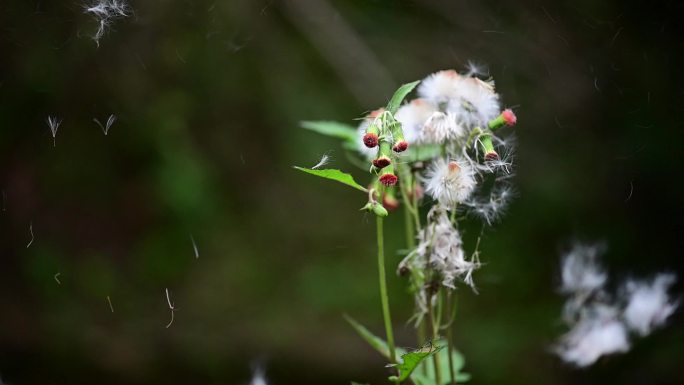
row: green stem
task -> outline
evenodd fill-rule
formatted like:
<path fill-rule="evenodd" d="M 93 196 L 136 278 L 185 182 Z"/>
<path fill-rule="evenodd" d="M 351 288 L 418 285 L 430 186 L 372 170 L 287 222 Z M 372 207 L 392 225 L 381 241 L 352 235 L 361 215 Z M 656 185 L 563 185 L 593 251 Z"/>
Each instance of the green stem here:
<path fill-rule="evenodd" d="M 449 314 L 451 318 L 446 325 L 447 329 L 447 338 L 448 360 L 450 376 L 450 384 L 456 385 L 456 381 L 455 370 L 452 355 L 453 347 L 451 322 L 453 321 L 453 316 L 451 308 L 452 302 L 452 295 L 451 291 L 447 290 L 446 309 L 447 314 Z"/>
<path fill-rule="evenodd" d="M 414 228 L 413 219 L 410 210 L 408 199 L 409 198 L 405 197 L 404 208 L 405 236 L 406 234 L 406 245 L 409 251 L 415 249 Z"/>
<path fill-rule="evenodd" d="M 428 314 L 429 318 L 432 328 L 432 337 L 433 343 L 437 341 L 439 337 L 438 332 L 439 327 L 435 322 L 434 312 L 432 304 L 432 299 L 430 296 L 428 307 Z M 439 354 L 433 354 L 433 360 L 435 375 L 436 385 L 442 385 L 441 374 L 440 367 L 441 369 Z"/>
<path fill-rule="evenodd" d="M 379 280 L 383 316 L 390 359 L 391 363 L 396 364 L 395 346 L 394 341 L 388 296 L 387 290 L 385 269 L 384 252 L 383 223 L 383 218 L 379 216 L 376 216 L 377 234 L 378 258 Z"/>

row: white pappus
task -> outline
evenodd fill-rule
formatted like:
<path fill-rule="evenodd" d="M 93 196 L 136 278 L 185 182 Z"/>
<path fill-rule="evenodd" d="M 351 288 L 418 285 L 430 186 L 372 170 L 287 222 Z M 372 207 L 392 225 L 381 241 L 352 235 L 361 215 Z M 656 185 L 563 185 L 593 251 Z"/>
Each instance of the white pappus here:
<path fill-rule="evenodd" d="M 436 201 L 448 208 L 453 208 L 459 203 L 465 202 L 472 194 L 477 184 L 473 170 L 467 162 L 463 161 L 448 160 L 440 158 L 432 162 L 428 169 L 424 181 L 425 191 Z"/>

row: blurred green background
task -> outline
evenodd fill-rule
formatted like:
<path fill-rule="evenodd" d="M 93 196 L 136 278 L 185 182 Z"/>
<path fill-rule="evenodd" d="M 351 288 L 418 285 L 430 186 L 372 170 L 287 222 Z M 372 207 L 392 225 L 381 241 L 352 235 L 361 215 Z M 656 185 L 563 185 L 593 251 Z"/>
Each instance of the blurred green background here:
<path fill-rule="evenodd" d="M 636 343 L 631 353 L 600 360 L 592 369 L 573 370 L 548 353 L 555 338 L 565 329 L 559 319 L 563 300 L 556 294 L 559 254 L 575 240 L 603 240 L 610 246 L 605 260 L 614 278 L 646 277 L 664 269 L 684 273 L 681 251 L 681 146 L 684 111 L 680 3 L 676 1 L 330 1 L 326 0 L 248 1 L 133 1 L 134 16 L 114 22 L 98 48 L 90 38 L 97 26 L 79 1 L 3 0 L 0 4 L 0 186 L 3 196 L 0 218 L 0 377 L 11 384 L 246 384 L 256 363 L 264 364 L 271 384 L 344 384 L 351 380 L 380 383 L 386 375 L 385 362 L 360 340 L 340 316 L 346 311 L 379 334 L 382 329 L 376 274 L 373 218 L 358 211 L 365 198 L 353 190 L 296 172 L 290 165 L 312 166 L 326 152 L 334 158 L 333 165 L 367 177 L 348 162 L 337 141 L 297 128 L 300 120 L 331 119 L 349 122 L 384 104 L 398 85 L 442 69 L 464 70 L 469 60 L 487 65 L 505 104 L 518 111 L 517 197 L 503 222 L 485 233 L 482 259 L 488 264 L 475 275 L 481 294 L 460 290 L 455 337 L 475 384 L 684 384 L 684 319 L 676 313 L 667 327 Z M 404 281 L 390 275 L 391 304 L 400 346 L 415 346 L 408 320 L 413 309 Z M 388 219 L 388 248 L 403 249 L 401 214 Z M 49 114 L 63 118 L 54 146 L 45 120 Z M 106 137 L 92 119 L 106 121 L 110 113 L 119 117 Z M 168 287 L 177 310 L 172 327 L 164 289 Z M 388 262 L 392 271 L 401 256 L 392 253 Z M 470 242 L 479 228 L 465 227 Z M 192 236 L 201 256 L 194 258 Z"/>

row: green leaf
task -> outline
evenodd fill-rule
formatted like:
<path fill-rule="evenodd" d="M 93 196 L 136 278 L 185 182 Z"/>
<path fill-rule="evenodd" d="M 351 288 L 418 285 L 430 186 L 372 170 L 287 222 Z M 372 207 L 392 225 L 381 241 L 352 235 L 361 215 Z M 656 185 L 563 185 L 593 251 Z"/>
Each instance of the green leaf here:
<path fill-rule="evenodd" d="M 346 142 L 355 142 L 359 140 L 357 130 L 353 127 L 347 124 L 333 121 L 303 121 L 299 124 L 304 128 L 318 133 L 324 135 L 342 139 Z"/>
<path fill-rule="evenodd" d="M 369 385 L 367 384 L 363 384 L 352 381 L 351 384 L 352 385 Z"/>
<path fill-rule="evenodd" d="M 362 186 L 357 183 L 350 174 L 341 171 L 336 169 L 312 169 L 295 166 L 293 166 L 295 169 L 317 176 L 328 179 L 334 180 L 347 185 L 364 192 L 368 192 L 368 190 Z"/>
<path fill-rule="evenodd" d="M 385 341 L 371 333 L 370 331 L 351 317 L 345 314 L 343 316 L 345 319 L 364 340 L 375 349 L 382 355 L 387 358 L 389 358 L 389 350 L 387 345 Z"/>
<path fill-rule="evenodd" d="M 389 381 L 394 381 L 398 380 L 400 382 L 405 381 L 423 360 L 437 353 L 445 347 L 441 346 L 440 347 L 432 348 L 428 350 L 423 349 L 401 355 L 402 361 L 400 364 L 394 365 L 399 371 L 399 376 L 391 376 Z"/>
<path fill-rule="evenodd" d="M 391 99 L 386 108 L 390 113 L 395 114 L 399 108 L 401 104 L 406 97 L 421 81 L 415 81 L 410 83 L 405 84 L 398 88 L 398 89 L 394 94 Z"/>
<path fill-rule="evenodd" d="M 365 341 L 382 355 L 389 360 L 389 350 L 386 342 L 382 339 L 376 336 L 372 333 L 366 328 L 351 317 L 345 314 L 344 313 L 343 317 Z M 401 355 L 405 353 L 404 349 L 396 348 L 396 353 Z"/>
<path fill-rule="evenodd" d="M 417 385 L 436 385 L 436 378 L 434 372 L 434 366 L 428 361 L 423 361 L 422 370 L 414 371 L 411 375 L 411 380 Z M 461 372 L 465 363 L 465 360 L 462 354 L 454 350 L 451 354 L 457 383 L 461 383 L 469 381 L 471 377 L 468 373 Z M 442 349 L 438 354 L 441 365 L 440 366 L 440 374 L 443 384 L 448 384 L 450 377 L 450 372 L 448 364 L 448 353 L 447 349 Z M 441 342 L 447 343 L 442 340 Z"/>

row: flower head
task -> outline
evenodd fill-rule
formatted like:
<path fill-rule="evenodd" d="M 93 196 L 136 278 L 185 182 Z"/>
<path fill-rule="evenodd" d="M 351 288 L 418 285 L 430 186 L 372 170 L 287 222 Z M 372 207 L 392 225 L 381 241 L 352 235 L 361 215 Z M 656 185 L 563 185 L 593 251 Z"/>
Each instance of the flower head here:
<path fill-rule="evenodd" d="M 457 89 L 461 76 L 454 70 L 445 70 L 434 73 L 423 80 L 418 88 L 418 95 L 428 101 L 436 105 L 447 103 L 458 95 Z"/>
<path fill-rule="evenodd" d="M 444 206 L 452 208 L 457 204 L 465 201 L 469 198 L 476 186 L 476 181 L 474 177 L 474 173 L 467 162 L 459 161 L 450 161 L 440 158 L 433 162 L 427 172 L 425 183 L 425 190 L 434 199 Z"/>
<path fill-rule="evenodd" d="M 435 107 L 427 101 L 419 98 L 401 106 L 394 116 L 397 121 L 401 122 L 405 138 L 410 144 L 418 141 L 420 137 L 421 131 L 426 122 L 432 115 L 435 111 Z"/>
<path fill-rule="evenodd" d="M 449 113 L 438 112 L 433 113 L 427 120 L 420 131 L 419 141 L 423 143 L 440 144 L 465 136 L 466 131 L 457 119 L 456 115 Z"/>
<path fill-rule="evenodd" d="M 457 95 L 448 102 L 447 111 L 451 112 L 456 115 L 458 120 L 468 127 L 484 126 L 491 120 L 497 117 L 500 112 L 499 95 L 495 92 L 493 82 L 489 81 L 483 81 L 474 77 L 462 77 L 457 86 Z"/>

